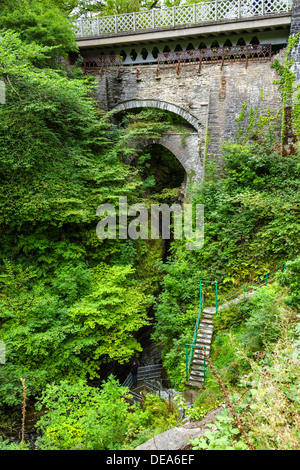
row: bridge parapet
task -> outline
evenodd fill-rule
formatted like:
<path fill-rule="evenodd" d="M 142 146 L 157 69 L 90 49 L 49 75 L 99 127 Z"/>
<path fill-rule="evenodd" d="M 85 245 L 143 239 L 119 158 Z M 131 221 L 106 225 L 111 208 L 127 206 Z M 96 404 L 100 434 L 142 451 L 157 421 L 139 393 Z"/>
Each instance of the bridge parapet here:
<path fill-rule="evenodd" d="M 143 31 L 154 31 L 163 28 L 173 28 L 177 26 L 186 25 L 194 26 L 195 25 L 208 22 L 216 22 L 220 20 L 231 20 L 243 18 L 259 17 L 271 14 L 280 14 L 292 11 L 293 0 L 214 0 L 209 2 L 199 3 L 177 7 L 158 9 L 152 9 L 148 11 L 142 11 L 125 14 L 100 17 L 86 18 L 82 18 L 76 21 L 74 25 L 77 38 L 91 37 L 97 37 L 114 33 L 134 32 Z"/>

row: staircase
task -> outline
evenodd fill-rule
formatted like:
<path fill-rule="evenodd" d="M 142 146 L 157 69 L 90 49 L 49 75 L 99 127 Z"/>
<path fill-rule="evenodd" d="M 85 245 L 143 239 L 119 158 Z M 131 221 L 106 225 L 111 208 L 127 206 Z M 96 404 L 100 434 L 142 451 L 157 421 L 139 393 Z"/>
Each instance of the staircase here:
<path fill-rule="evenodd" d="M 203 347 L 208 357 L 210 353 L 213 331 L 213 318 L 219 310 L 223 309 L 231 305 L 239 302 L 246 297 L 250 296 L 254 293 L 256 289 L 274 281 L 278 272 L 286 270 L 286 262 L 269 272 L 257 277 L 250 283 L 245 285 L 239 289 L 234 291 L 226 297 L 218 298 L 216 289 L 216 307 L 207 307 L 202 309 L 202 304 L 201 302 L 194 332 L 193 343 L 185 346 L 192 348 L 186 359 L 187 367 L 186 371 L 187 379 L 186 385 L 192 387 L 203 387 L 205 382 L 205 373 L 206 365 L 204 359 Z M 201 282 L 216 282 L 214 281 L 200 281 L 200 300 L 201 298 Z M 297 258 L 293 258 L 292 261 Z"/>
<path fill-rule="evenodd" d="M 205 348 L 206 354 L 209 355 L 211 346 L 213 331 L 213 318 L 216 311 L 214 307 L 208 307 L 203 309 L 199 325 L 197 337 L 194 352 L 193 359 L 191 364 L 189 380 L 188 379 L 187 385 L 193 387 L 200 387 L 204 386 L 205 377 L 204 366 L 204 355 L 201 347 Z"/>

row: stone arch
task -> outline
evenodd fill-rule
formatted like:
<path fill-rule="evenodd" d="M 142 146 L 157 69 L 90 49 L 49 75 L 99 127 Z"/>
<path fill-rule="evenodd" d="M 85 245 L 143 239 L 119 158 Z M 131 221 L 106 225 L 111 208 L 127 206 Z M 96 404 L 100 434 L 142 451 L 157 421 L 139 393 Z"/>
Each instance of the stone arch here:
<path fill-rule="evenodd" d="M 170 151 L 173 155 L 180 163 L 184 171 L 184 178 L 183 185 L 186 186 L 188 179 L 188 174 L 191 170 L 191 169 L 186 161 L 186 156 L 182 154 L 182 152 L 178 144 L 178 136 L 172 138 L 172 134 L 166 134 L 159 138 L 149 138 L 138 142 L 135 147 L 138 152 L 154 144 L 157 144 L 165 148 Z"/>
<path fill-rule="evenodd" d="M 186 173 L 184 183 L 185 185 L 188 179 L 194 179 L 194 181 L 203 179 L 203 163 L 200 159 L 198 154 L 199 152 L 199 145 L 198 134 L 195 132 L 186 137 L 184 145 L 182 141 L 182 134 L 179 132 L 168 132 L 159 138 L 149 138 L 136 142 L 135 147 L 137 151 L 141 150 L 153 144 L 158 144 L 164 147 L 170 151 L 181 164 Z M 126 163 L 130 163 L 133 159 L 128 159 Z"/>
<path fill-rule="evenodd" d="M 197 132 L 201 129 L 201 125 L 197 118 L 192 115 L 191 113 L 176 105 L 166 102 L 158 100 L 129 100 L 131 101 L 126 101 L 119 104 L 113 108 L 113 111 L 119 112 L 128 110 L 133 109 L 149 107 L 150 108 L 156 108 L 164 110 L 169 111 L 178 115 L 185 119 Z"/>

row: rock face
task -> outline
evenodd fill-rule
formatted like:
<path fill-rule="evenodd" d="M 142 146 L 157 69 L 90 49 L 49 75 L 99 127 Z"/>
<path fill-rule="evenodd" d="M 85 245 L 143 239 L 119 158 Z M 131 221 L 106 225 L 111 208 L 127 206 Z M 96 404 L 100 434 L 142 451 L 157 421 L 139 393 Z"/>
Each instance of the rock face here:
<path fill-rule="evenodd" d="M 188 419 L 184 420 L 179 426 L 164 432 L 152 438 L 143 444 L 137 447 L 135 450 L 179 450 L 188 449 L 190 446 L 188 440 L 192 439 L 197 436 L 203 436 L 208 429 L 206 425 L 214 422 L 215 418 L 221 411 L 224 407 L 220 407 L 215 410 L 207 414 L 207 415 L 202 421 L 192 421 Z"/>

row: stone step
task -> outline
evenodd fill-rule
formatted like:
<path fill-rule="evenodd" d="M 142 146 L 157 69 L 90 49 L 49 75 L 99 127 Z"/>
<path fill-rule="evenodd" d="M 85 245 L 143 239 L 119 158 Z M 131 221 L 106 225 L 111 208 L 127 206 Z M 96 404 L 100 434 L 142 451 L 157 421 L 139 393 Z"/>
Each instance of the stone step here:
<path fill-rule="evenodd" d="M 193 362 L 193 366 L 194 364 L 197 365 L 199 367 L 203 367 L 204 365 L 204 359 L 194 359 Z"/>
<path fill-rule="evenodd" d="M 194 354 L 192 365 L 194 361 L 204 361 L 204 355 L 202 354 Z M 206 351 L 206 354 L 209 358 L 209 351 Z"/>
<path fill-rule="evenodd" d="M 211 338 L 202 338 L 204 337 L 198 338 L 197 336 L 196 345 L 199 346 L 203 346 L 210 345 L 211 343 Z"/>
<path fill-rule="evenodd" d="M 196 344 L 197 346 L 201 345 L 206 346 L 211 344 L 211 338 L 197 337 L 196 340 Z"/>
<path fill-rule="evenodd" d="M 198 347 L 196 347 L 194 353 L 194 357 L 199 356 L 204 357 L 204 355 L 203 350 Z M 204 345 L 203 348 L 205 348 L 205 353 L 209 355 L 210 349 L 210 345 Z"/>
<path fill-rule="evenodd" d="M 206 346 L 211 345 L 212 340 L 211 337 L 197 337 L 196 340 L 196 345 L 199 346 Z"/>
<path fill-rule="evenodd" d="M 199 348 L 201 347 L 205 348 L 205 353 L 208 354 L 209 354 L 211 346 L 209 345 L 204 344 L 204 345 L 200 346 L 202 345 L 196 345 L 199 347 L 195 348 L 194 352 L 194 356 L 197 355 L 201 355 L 203 357 L 204 355 L 203 350 Z"/>
<path fill-rule="evenodd" d="M 203 323 L 208 324 L 213 326 L 213 320 L 204 318 L 201 317 L 201 323 Z"/>
<path fill-rule="evenodd" d="M 204 384 L 204 380 L 189 380 L 186 384 L 187 386 L 192 387 L 197 387 L 202 388 Z"/>
<path fill-rule="evenodd" d="M 203 318 L 214 319 L 215 315 L 214 313 L 207 313 L 203 311 L 202 312 L 201 318 Z"/>
<path fill-rule="evenodd" d="M 211 324 L 202 322 L 200 323 L 199 324 L 199 329 L 203 330 L 212 331 L 213 331 L 213 324 Z"/>
<path fill-rule="evenodd" d="M 190 376 L 191 378 L 195 378 L 204 377 L 204 372 L 197 370 L 193 369 L 195 370 L 191 369 Z"/>
<path fill-rule="evenodd" d="M 209 339 L 211 341 L 212 336 L 213 332 L 204 332 L 201 330 L 200 330 L 197 336 L 198 339 Z"/>
<path fill-rule="evenodd" d="M 214 307 L 205 307 L 202 312 L 205 313 L 211 314 L 215 314 L 216 312 L 216 308 Z"/>

